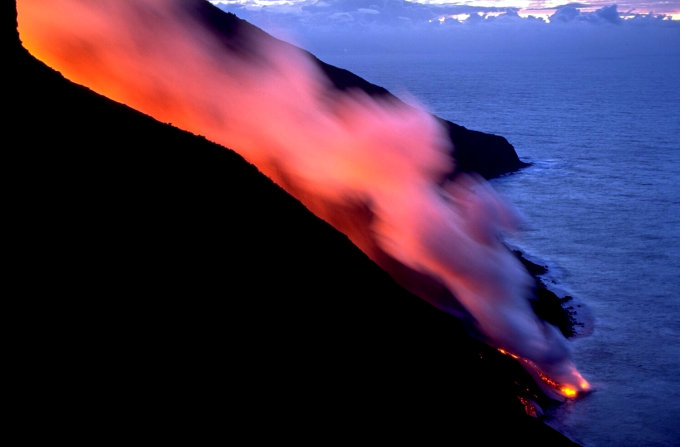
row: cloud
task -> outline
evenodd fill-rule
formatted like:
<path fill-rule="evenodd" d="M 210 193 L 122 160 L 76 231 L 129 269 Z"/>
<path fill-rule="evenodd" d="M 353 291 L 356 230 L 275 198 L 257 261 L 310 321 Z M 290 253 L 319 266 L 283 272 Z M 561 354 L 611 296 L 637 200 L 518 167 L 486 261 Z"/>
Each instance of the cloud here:
<path fill-rule="evenodd" d="M 605 23 L 620 24 L 623 20 L 618 10 L 618 5 L 614 5 L 604 6 L 592 12 L 583 12 L 582 9 L 589 8 L 589 5 L 577 4 L 569 4 L 558 7 L 553 15 L 550 16 L 550 23 L 564 23 L 578 20 L 593 23 Z"/>
<path fill-rule="evenodd" d="M 487 20 L 501 14 L 516 15 L 520 8 L 513 6 L 477 6 L 459 3 L 455 4 L 423 3 L 411 0 L 307 0 L 268 2 L 247 0 L 213 2 L 225 10 L 253 18 L 272 17 L 285 18 L 292 22 L 315 23 L 319 24 L 334 17 L 351 17 L 353 21 L 366 21 L 403 25 L 405 21 L 415 24 L 430 23 L 444 17 L 468 14 L 475 22 L 479 16 Z M 659 3 L 645 2 L 611 4 L 604 1 L 594 0 L 587 3 L 570 3 L 546 6 L 544 2 L 530 2 L 529 6 L 521 11 L 522 18 L 532 14 L 546 16 L 552 15 L 557 21 L 568 21 L 575 20 L 615 22 L 624 17 L 653 14 L 656 18 L 671 18 L 662 14 L 640 13 L 640 8 L 646 11 L 653 11 L 663 5 Z M 680 9 L 680 1 L 664 1 L 668 8 Z M 617 7 L 622 7 L 626 13 L 620 14 Z M 365 15 L 375 16 L 369 19 Z"/>
<path fill-rule="evenodd" d="M 403 26 L 407 24 L 417 25 L 430 23 L 442 17 L 465 14 L 474 15 L 484 15 L 488 13 L 499 13 L 514 12 L 518 8 L 485 7 L 462 5 L 454 5 L 424 4 L 401 0 L 336 0 L 312 1 L 308 0 L 274 7 L 269 5 L 265 6 L 258 6 L 254 2 L 240 3 L 218 3 L 219 7 L 226 11 L 232 12 L 247 20 L 259 21 L 264 20 L 273 21 L 281 25 L 301 24 L 322 26 L 334 23 L 338 20 L 344 23 L 349 21 L 359 24 L 375 24 Z"/>
<path fill-rule="evenodd" d="M 617 5 L 613 5 L 609 6 L 605 6 L 596 11 L 595 14 L 597 17 L 604 21 L 612 23 L 620 23 L 622 19 L 619 14 L 617 9 Z"/>
<path fill-rule="evenodd" d="M 581 15 L 580 10 L 578 6 L 570 5 L 565 5 L 558 8 L 552 16 L 550 16 L 550 21 L 555 23 L 564 22 L 570 22 L 575 20 Z"/>
<path fill-rule="evenodd" d="M 316 54 L 322 55 L 337 52 L 416 52 L 425 53 L 458 51 L 511 52 L 518 54 L 537 52 L 575 52 L 612 55 L 642 52 L 647 53 L 680 54 L 680 46 L 668 44 L 680 41 L 680 21 L 672 21 L 666 16 L 652 13 L 640 14 L 631 9 L 622 11 L 615 4 L 568 3 L 548 9 L 535 6 L 531 11 L 534 15 L 526 15 L 527 11 L 512 7 L 485 7 L 462 5 L 417 3 L 403 0 L 332 0 L 314 1 L 309 0 L 281 5 L 258 6 L 254 3 L 240 4 L 220 4 L 221 8 L 249 21 L 283 39 L 292 41 Z"/>

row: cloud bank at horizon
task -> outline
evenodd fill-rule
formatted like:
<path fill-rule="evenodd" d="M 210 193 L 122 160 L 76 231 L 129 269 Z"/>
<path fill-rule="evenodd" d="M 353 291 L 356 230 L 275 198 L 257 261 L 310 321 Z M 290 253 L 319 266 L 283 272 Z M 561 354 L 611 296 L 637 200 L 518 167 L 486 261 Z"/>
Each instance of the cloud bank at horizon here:
<path fill-rule="evenodd" d="M 381 15 L 383 19 L 391 14 L 398 13 L 400 19 L 410 21 L 435 20 L 449 15 L 472 14 L 492 15 L 513 12 L 522 17 L 532 16 L 542 18 L 546 21 L 560 9 L 575 7 L 585 13 L 591 13 L 604 7 L 617 6 L 621 18 L 651 17 L 680 20 L 680 0 L 626 0 L 614 3 L 610 0 L 592 0 L 581 2 L 568 2 L 557 0 L 466 0 L 452 2 L 448 0 L 284 0 L 209 0 L 225 9 L 236 9 L 272 13 L 295 14 L 308 14 L 320 13 L 332 19 L 334 14 L 353 13 L 376 16 Z"/>
<path fill-rule="evenodd" d="M 279 37 L 293 42 L 315 53 L 366 51 L 472 51 L 563 52 L 613 55 L 643 53 L 680 54 L 680 20 L 672 20 L 670 15 L 638 12 L 601 1 L 550 6 L 549 2 L 523 1 L 527 8 L 545 13 L 543 17 L 528 15 L 518 7 L 508 5 L 516 4 L 515 0 L 496 2 L 467 2 L 476 4 L 448 4 L 420 3 L 404 0 L 313 0 L 268 2 L 248 0 L 211 2 L 226 11 L 231 12 Z"/>

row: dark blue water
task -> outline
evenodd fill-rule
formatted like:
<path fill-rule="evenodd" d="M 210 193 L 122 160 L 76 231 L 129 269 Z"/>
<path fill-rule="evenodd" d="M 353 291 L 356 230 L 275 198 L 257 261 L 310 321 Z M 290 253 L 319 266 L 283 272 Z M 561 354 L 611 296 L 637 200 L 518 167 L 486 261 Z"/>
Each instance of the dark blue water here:
<path fill-rule="evenodd" d="M 404 97 L 409 92 L 435 114 L 470 128 L 503 135 L 514 145 L 522 160 L 534 162 L 534 166 L 492 182 L 526 217 L 527 229 L 515 244 L 549 262 L 561 286 L 588 304 L 595 318 L 594 333 L 572 340 L 576 364 L 597 390 L 585 398 L 546 410 L 546 422 L 585 446 L 629 445 L 634 446 L 680 446 L 680 85 L 680 56 L 591 57 L 576 55 L 549 55 L 515 58 L 502 55 L 356 55 L 316 53 L 323 60 L 350 70 Z"/>

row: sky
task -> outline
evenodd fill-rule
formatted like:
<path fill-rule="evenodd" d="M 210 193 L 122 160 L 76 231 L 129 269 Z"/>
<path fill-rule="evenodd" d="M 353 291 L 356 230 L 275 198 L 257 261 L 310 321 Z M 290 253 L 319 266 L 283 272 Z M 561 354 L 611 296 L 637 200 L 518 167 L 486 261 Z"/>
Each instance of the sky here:
<path fill-rule="evenodd" d="M 632 18 L 640 14 L 664 15 L 673 20 L 680 20 L 680 0 L 625 0 L 614 2 L 610 0 L 592 0 L 580 2 L 570 2 L 562 0 L 411 0 L 407 2 L 435 10 L 440 8 L 444 15 L 453 10 L 489 12 L 501 12 L 509 9 L 515 11 L 522 17 L 533 16 L 548 20 L 550 16 L 560 9 L 570 5 L 578 6 L 581 12 L 592 12 L 603 7 L 616 4 L 620 15 L 624 18 Z M 350 0 L 341 1 L 335 0 L 226 0 L 211 2 L 226 5 L 237 5 L 255 9 L 261 7 L 286 9 L 291 12 L 306 7 L 337 7 L 338 2 L 350 5 L 364 3 L 364 13 L 371 14 L 368 10 L 380 11 L 389 3 L 397 3 L 392 0 L 371 0 L 362 2 Z"/>
<path fill-rule="evenodd" d="M 616 4 L 608 0 L 592 0 L 580 3 L 567 3 L 562 0 L 410 0 L 225 0 L 211 2 L 260 27 L 279 38 L 293 42 L 317 55 L 325 55 L 337 52 L 351 53 L 374 51 L 447 51 L 535 53 L 550 52 L 590 54 L 596 56 L 627 56 L 642 53 L 680 54 L 680 0 L 624 0 Z"/>

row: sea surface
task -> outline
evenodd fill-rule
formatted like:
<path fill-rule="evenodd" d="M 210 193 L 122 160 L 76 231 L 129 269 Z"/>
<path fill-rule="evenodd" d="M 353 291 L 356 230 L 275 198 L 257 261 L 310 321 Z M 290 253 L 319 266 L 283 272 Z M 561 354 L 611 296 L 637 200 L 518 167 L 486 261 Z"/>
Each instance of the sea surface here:
<path fill-rule="evenodd" d="M 548 54 L 514 57 L 509 54 L 356 54 L 315 52 L 322 60 L 349 70 L 407 100 L 416 99 L 435 114 L 469 128 L 506 136 L 521 158 L 533 166 L 492 181 L 495 188 L 519 209 L 526 219 L 526 229 L 512 243 L 547 263 L 560 286 L 588 306 L 596 323 L 591 334 L 572 339 L 575 363 L 596 390 L 584 398 L 546 409 L 545 422 L 585 446 L 680 446 L 680 85 L 680 56 L 644 55 L 620 57 L 599 57 L 576 54 Z"/>

